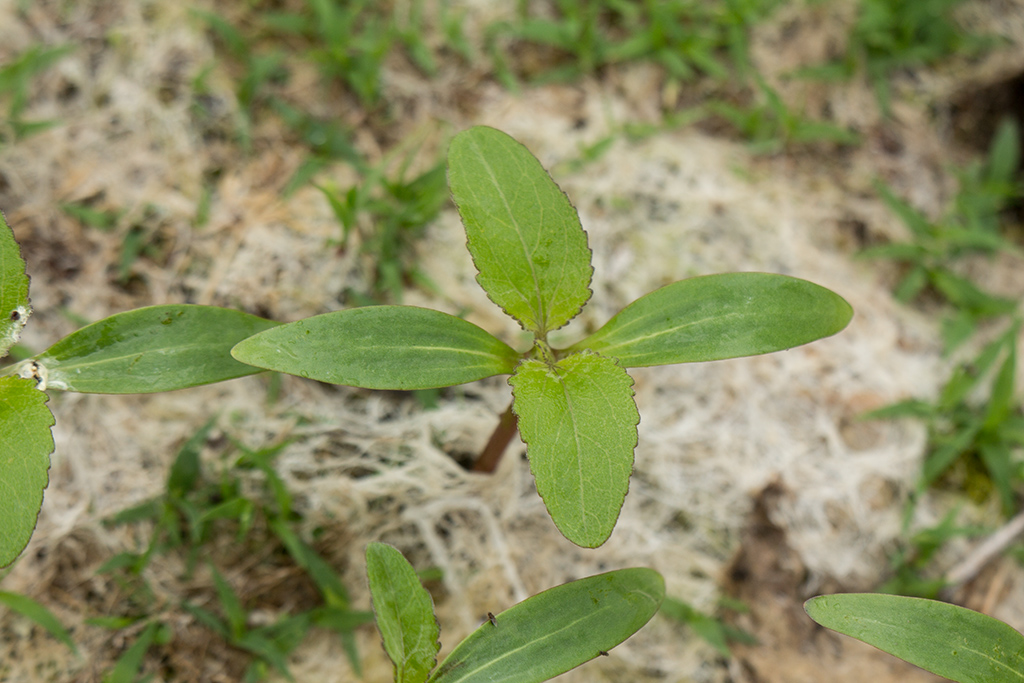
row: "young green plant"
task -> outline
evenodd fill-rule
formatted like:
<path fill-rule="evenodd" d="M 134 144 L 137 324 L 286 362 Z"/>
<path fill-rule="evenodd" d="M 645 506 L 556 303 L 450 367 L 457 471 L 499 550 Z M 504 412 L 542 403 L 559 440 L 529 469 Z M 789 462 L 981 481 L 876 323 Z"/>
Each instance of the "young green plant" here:
<path fill-rule="evenodd" d="M 277 324 L 233 309 L 177 304 L 142 308 L 114 315 L 77 330 L 35 357 L 0 368 L 0 479 L 6 486 L 0 529 L 0 567 L 10 564 L 25 547 L 33 531 L 48 480 L 49 456 L 55 446 L 50 432 L 55 420 L 47 405 L 46 389 L 109 394 L 150 393 L 196 386 L 253 374 L 260 370 L 240 363 L 229 356 L 229 349 L 240 340 Z M 0 214 L 0 358 L 18 341 L 31 312 L 25 263 L 10 228 Z"/>
<path fill-rule="evenodd" d="M 541 683 L 604 654 L 634 634 L 652 618 L 664 598 L 664 581 L 657 572 L 644 568 L 623 569 L 581 579 L 542 592 L 496 615 L 488 614 L 488 620 L 458 645 L 435 670 L 440 632 L 429 593 L 421 585 L 414 569 L 397 549 L 382 543 L 370 543 L 366 550 L 367 570 L 374 612 L 385 650 L 394 664 L 396 683 Z"/>
<path fill-rule="evenodd" d="M 483 458 L 491 469 L 517 427 L 526 444 L 538 491 L 561 534 L 583 547 L 598 547 L 611 535 L 629 485 L 639 417 L 627 368 L 731 358 L 791 348 L 838 332 L 849 322 L 853 311 L 841 297 L 822 287 L 793 277 L 761 273 L 735 273 L 696 277 L 663 287 L 630 304 L 594 334 L 562 350 L 551 347 L 547 335 L 573 319 L 590 296 L 591 254 L 576 211 L 530 151 L 504 133 L 478 126 L 454 137 L 448 156 L 448 183 L 466 229 L 469 249 L 479 273 L 477 279 L 492 300 L 535 337 L 531 347 L 520 353 L 471 322 L 434 310 L 403 306 L 370 306 L 319 315 L 260 333 L 236 345 L 231 354 L 244 363 L 331 383 L 376 389 L 413 390 L 454 385 L 509 373 L 514 398 Z"/>

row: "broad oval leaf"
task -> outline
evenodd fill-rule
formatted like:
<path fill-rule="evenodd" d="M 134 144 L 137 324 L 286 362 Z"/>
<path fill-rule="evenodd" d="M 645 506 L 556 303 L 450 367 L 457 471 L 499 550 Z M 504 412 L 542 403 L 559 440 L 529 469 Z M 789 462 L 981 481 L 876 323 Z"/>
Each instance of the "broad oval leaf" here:
<path fill-rule="evenodd" d="M 251 365 L 331 383 L 375 389 L 408 390 L 451 386 L 513 371 L 520 356 L 512 348 L 472 323 L 439 311 L 409 306 L 369 306 L 324 314 L 287 324 L 251 337 L 238 344 L 232 351 L 235 358 Z"/>
<path fill-rule="evenodd" d="M 589 285 L 593 271 L 586 236 L 574 207 L 527 148 L 506 134 L 489 127 L 478 126 L 458 134 L 452 141 L 448 156 L 448 179 L 452 195 L 466 229 L 468 249 L 479 272 L 477 280 L 491 299 L 525 328 L 544 338 L 549 331 L 560 328 L 576 315 L 591 295 Z"/>
<path fill-rule="evenodd" d="M 46 387 L 77 392 L 111 394 L 152 393 L 202 385 L 258 373 L 261 369 L 241 363 L 231 357 L 230 350 L 240 340 L 280 324 L 236 310 L 209 306 L 173 304 L 141 308 L 114 315 L 81 328 L 59 341 L 34 359 Z"/>
<path fill-rule="evenodd" d="M 804 608 L 812 619 L 823 626 L 853 637 L 933 673 L 961 683 L 1006 683 L 1012 681 L 1024 681 L 1024 636 L 1008 625 L 989 616 L 958 606 L 926 599 L 880 594 L 843 594 L 821 596 L 807 600 Z"/>
<path fill-rule="evenodd" d="M 580 546 L 593 548 L 605 543 L 613 530 L 627 492 L 637 438 L 639 415 L 633 396 L 633 379 L 615 361 L 592 352 L 569 355 L 553 365 L 537 360 L 523 361 L 509 381 L 513 389 L 513 406 L 538 490 L 557 528 L 567 539 Z"/>
<path fill-rule="evenodd" d="M 48 483 L 49 456 L 55 450 L 51 429 L 55 421 L 46 403 L 48 396 L 37 388 L 34 380 L 0 376 L 0 521 L 0 566 L 9 565 L 23 550 L 31 537 L 42 504 L 43 492 Z"/>
<path fill-rule="evenodd" d="M 430 679 L 430 683 L 539 683 L 572 669 L 612 649 L 644 626 L 657 611 L 664 597 L 665 589 L 661 575 L 649 568 L 631 568 L 613 571 L 564 584 L 533 596 L 497 615 L 492 623 L 488 621 L 458 645 L 441 664 Z"/>
<path fill-rule="evenodd" d="M 844 328 L 853 316 L 852 308 L 844 299 L 828 289 L 804 280 L 783 275 L 763 273 L 730 273 L 696 277 L 679 281 L 656 290 L 631 303 L 592 335 L 572 346 L 569 351 L 591 349 L 615 358 L 626 368 L 723 359 L 762 354 L 787 349 L 835 334 Z"/>
<path fill-rule="evenodd" d="M 368 545 L 366 553 L 368 579 L 377 626 L 382 636 L 385 649 L 394 664 L 396 683 L 423 683 L 433 669 L 440 646 L 438 625 L 434 615 L 431 597 L 419 580 L 414 569 L 397 549 L 382 543 L 373 542 Z"/>
<path fill-rule="evenodd" d="M 31 311 L 28 298 L 29 281 L 27 276 L 25 263 L 20 254 L 20 250 L 12 231 L 6 223 L 2 213 L 0 213 L 0 357 L 5 356 L 7 352 L 18 340 Z"/>

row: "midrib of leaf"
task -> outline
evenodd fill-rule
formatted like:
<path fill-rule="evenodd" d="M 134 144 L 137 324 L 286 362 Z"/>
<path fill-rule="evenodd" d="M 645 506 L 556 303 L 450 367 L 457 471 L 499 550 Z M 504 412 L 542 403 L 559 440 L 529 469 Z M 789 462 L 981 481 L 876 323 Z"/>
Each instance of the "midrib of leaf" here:
<path fill-rule="evenodd" d="M 505 654 L 490 660 L 473 670 L 466 671 L 462 677 L 453 680 L 456 681 L 467 678 L 481 671 L 484 671 L 495 666 L 507 658 L 512 656 L 523 650 L 549 639 L 561 633 L 574 627 L 579 623 L 588 619 L 595 617 L 604 611 L 611 609 L 611 606 L 605 606 L 596 612 L 585 615 L 566 625 L 559 629 L 552 631 L 541 637 L 533 639 L 516 648 L 508 650 Z"/>
<path fill-rule="evenodd" d="M 609 350 L 633 344 L 676 332 L 691 326 L 698 325 L 711 321 L 723 321 L 743 315 L 735 311 L 730 313 L 720 314 L 715 314 L 681 323 L 669 328 L 643 335 L 632 337 L 625 341 L 604 345 L 601 350 L 607 354 Z M 631 322 L 617 327 L 614 334 L 618 335 L 627 330 L 643 323 L 647 320 L 658 315 L 655 311 L 635 319 Z"/>
<path fill-rule="evenodd" d="M 58 368 L 57 373 L 65 372 L 69 369 L 100 366 L 146 355 L 169 355 L 169 352 L 207 349 L 218 344 L 214 342 L 206 342 L 204 343 L 178 344 L 155 348 L 150 347 L 137 351 L 116 356 L 107 356 L 100 360 L 88 361 L 88 356 L 83 357 L 81 361 L 60 361 L 47 356 L 45 352 L 38 357 L 38 362 L 51 372 Z"/>
<path fill-rule="evenodd" d="M 574 405 L 561 374 L 558 374 L 558 381 L 563 390 L 563 394 L 566 401 L 567 411 L 570 415 L 574 439 L 576 446 L 576 461 L 579 501 L 579 507 L 582 513 L 581 517 L 586 520 L 586 509 L 584 491 L 584 475 L 581 455 L 582 451 L 581 436 L 578 427 L 578 422 L 575 415 Z"/>
<path fill-rule="evenodd" d="M 545 340 L 547 331 L 547 318 L 546 303 L 540 289 L 540 284 L 533 261 L 528 250 L 518 221 L 509 203 L 504 189 L 498 181 L 486 156 L 475 141 L 471 139 L 470 142 L 474 147 L 478 155 L 483 161 L 484 166 L 505 207 L 506 211 L 511 218 L 511 227 L 517 236 L 528 264 L 534 285 L 539 317 L 537 324 L 539 328 L 536 332 L 538 337 Z M 538 203 L 543 217 L 545 209 L 538 196 Z M 517 286 L 516 290 L 525 299 L 529 299 Z"/>
<path fill-rule="evenodd" d="M 493 667 L 505 659 L 519 652 L 551 638 L 574 627 L 581 622 L 597 618 L 600 614 L 609 610 L 614 610 L 618 606 L 606 604 L 596 611 L 588 613 L 556 630 L 550 631 L 544 636 L 532 639 L 517 648 L 511 649 L 504 654 L 488 661 L 475 669 L 465 671 L 461 677 L 452 679 L 454 683 L 471 677 L 475 674 Z M 653 597 L 641 590 L 631 589 L 628 594 L 638 593 L 647 596 L 651 601 L 655 601 Z"/>

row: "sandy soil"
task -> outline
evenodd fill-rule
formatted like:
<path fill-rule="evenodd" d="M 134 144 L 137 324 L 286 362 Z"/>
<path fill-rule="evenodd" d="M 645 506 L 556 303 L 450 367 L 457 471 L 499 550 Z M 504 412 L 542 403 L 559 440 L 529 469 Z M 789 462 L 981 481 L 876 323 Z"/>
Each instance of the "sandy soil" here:
<path fill-rule="evenodd" d="M 858 248 L 905 234 L 871 189 L 876 177 L 936 216 L 956 190 L 950 166 L 964 164 L 986 146 L 1000 102 L 1022 93 L 1024 3 L 992 0 L 965 7 L 965 20 L 1007 37 L 1011 45 L 988 56 L 896 78 L 893 116 L 884 120 L 866 84 L 828 85 L 781 79 L 780 74 L 836 53 L 849 22 L 850 3 L 785 6 L 755 33 L 753 59 L 789 101 L 858 131 L 864 140 L 857 148 L 811 147 L 776 156 L 755 156 L 721 125 L 690 126 L 638 141 L 620 137 L 603 157 L 574 171 L 580 149 L 628 122 L 656 122 L 664 105 L 701 96 L 700 88 L 671 90 L 654 67 L 624 67 L 576 84 L 506 92 L 479 69 L 449 59 L 429 82 L 396 55 L 384 73 L 387 116 L 367 118 L 347 95 L 320 90 L 315 72 L 296 69 L 283 94 L 351 127 L 360 150 L 375 160 L 401 140 L 415 140 L 424 166 L 456 131 L 480 122 L 502 128 L 532 149 L 578 206 L 594 252 L 594 298 L 564 338 L 596 328 L 630 300 L 681 277 L 732 270 L 773 271 L 810 279 L 843 294 L 857 312 L 847 331 L 812 345 L 765 357 L 633 371 L 642 419 L 633 480 L 616 532 L 598 551 L 580 550 L 559 536 L 536 495 L 522 444 L 514 443 L 494 476 L 467 474 L 451 456 L 480 449 L 510 398 L 504 378 L 483 381 L 447 392 L 437 410 L 426 411 L 410 396 L 332 387 L 285 377 L 274 403 L 265 376 L 152 397 L 53 394 L 56 450 L 37 534 L 1 587 L 40 599 L 70 626 L 82 653 L 76 658 L 21 617 L 0 614 L 0 680 L 96 681 L 131 641 L 84 622 L 124 608 L 126 588 L 95 571 L 113 553 L 137 547 L 140 529 L 103 526 L 105 517 L 159 493 L 175 451 L 214 413 L 219 417 L 204 454 L 216 465 L 230 437 L 254 448 L 289 441 L 276 463 L 305 521 L 363 609 L 369 605 L 361 557 L 369 540 L 393 542 L 419 567 L 441 567 L 445 578 L 432 585 L 446 651 L 491 613 L 557 583 L 617 567 L 644 565 L 664 574 L 670 595 L 712 612 L 723 594 L 744 600 L 750 612 L 728 617 L 761 639 L 726 661 L 684 627 L 659 617 L 609 656 L 558 679 L 568 681 L 924 681 L 930 676 L 818 628 L 802 614 L 801 601 L 822 591 L 870 589 L 887 577 L 887 558 L 899 540 L 901 508 L 914 484 L 925 436 L 920 425 L 857 421 L 858 414 L 897 399 L 934 394 L 951 361 L 941 358 L 936 314 L 893 302 L 894 268 L 853 259 Z M 230 306 L 286 322 L 346 306 L 345 289 L 365 285 L 365 263 L 358 250 L 329 247 L 341 232 L 322 194 L 308 185 L 286 198 L 281 191 L 304 157 L 303 147 L 271 116 L 257 123 L 248 155 L 230 140 L 237 104 L 230 78 L 238 73 L 183 3 L 98 0 L 80 3 L 0 3 L 0 62 L 39 41 L 78 46 L 34 84 L 29 114 L 62 123 L 0 152 L 0 203 L 27 258 L 35 312 L 22 341 L 40 351 L 75 328 L 72 316 L 92 320 L 136 306 L 179 301 Z M 477 287 L 456 213 L 448 207 L 418 247 L 423 269 L 445 296 L 410 288 L 404 302 L 455 312 L 515 343 L 521 335 Z M 245 656 L 211 640 L 186 612 L 170 610 L 176 640 L 150 657 L 149 671 L 178 680 L 236 680 Z M 1001 559 L 956 598 L 1024 628 L 1024 571 Z M 278 606 L 305 600 L 295 580 L 226 543 L 216 552 L 243 596 L 274 595 Z M 290 662 L 296 680 L 352 681 L 338 640 L 315 633 Z M 168 605 L 210 586 L 208 572 L 185 579 L 169 559 L 148 569 L 157 604 Z M 63 213 L 62 202 L 126 211 L 112 233 L 90 229 Z M 1010 260 L 978 265 L 979 276 L 997 290 L 1020 297 L 1024 272 Z M 140 226 L 156 249 L 134 263 L 126 283 L 118 278 L 119 248 L 132 225 Z M 374 631 L 358 635 L 368 681 L 392 677 Z M 935 523 L 957 500 L 938 493 L 919 506 L 917 524 Z M 492 3 L 466 3 L 470 31 L 503 11 Z M 995 525 L 995 508 L 967 506 L 963 520 Z M 204 186 L 212 189 L 208 223 L 194 225 Z M 322 175 L 344 188 L 353 176 L 341 164 Z M 940 563 L 948 568 L 973 546 L 953 543 Z M 235 3 L 202 5 L 232 17 Z M 194 80 L 209 66 L 203 93 Z"/>

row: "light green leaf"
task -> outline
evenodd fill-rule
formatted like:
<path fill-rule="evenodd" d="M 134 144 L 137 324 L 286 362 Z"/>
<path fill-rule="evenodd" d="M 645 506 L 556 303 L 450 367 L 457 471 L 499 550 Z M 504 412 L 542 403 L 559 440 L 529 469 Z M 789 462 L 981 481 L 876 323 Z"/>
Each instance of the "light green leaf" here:
<path fill-rule="evenodd" d="M 631 303 L 594 334 L 571 347 L 569 351 L 590 349 L 615 358 L 625 367 L 639 367 L 688 362 L 718 360 L 784 350 L 838 333 L 852 318 L 852 308 L 844 299 L 827 289 L 807 281 L 782 275 L 761 273 L 730 273 L 689 278 L 663 287 Z"/>
<path fill-rule="evenodd" d="M 805 609 L 813 620 L 824 626 L 867 643 L 933 673 L 961 683 L 1005 683 L 1024 680 L 1024 636 L 1006 624 L 996 619 L 962 607 L 924 599 L 880 594 L 845 594 L 820 596 L 805 602 Z"/>
<path fill-rule="evenodd" d="M 433 605 L 429 593 L 423 588 L 414 570 L 397 549 L 385 544 L 373 542 L 368 545 L 366 554 L 368 575 L 373 607 L 385 649 L 394 664 L 396 683 L 423 683 L 434 666 L 439 648 L 439 628 L 433 613 Z"/>
<path fill-rule="evenodd" d="M 24 261 L 21 257 L 19 247 L 10 228 L 6 223 L 2 213 L 0 213 L 0 357 L 5 356 L 9 348 L 17 342 L 31 312 L 28 297 L 29 282 Z"/>
<path fill-rule="evenodd" d="M 230 350 L 238 341 L 279 324 L 237 310 L 208 306 L 173 304 L 141 308 L 114 315 L 79 329 L 61 340 L 35 358 L 45 378 L 45 387 L 78 392 L 110 394 L 150 393 L 186 388 L 231 379 L 260 372 L 259 368 L 242 364 L 230 356 Z"/>
<path fill-rule="evenodd" d="M 514 350 L 476 325 L 442 312 L 409 306 L 370 306 L 320 315 L 290 323 L 249 338 L 235 346 L 231 355 L 245 363 L 325 382 L 375 389 L 408 390 L 452 386 L 512 371 L 520 356 Z"/>
<path fill-rule="evenodd" d="M 431 676 L 430 683 L 540 683 L 572 669 L 612 649 L 644 626 L 657 611 L 664 597 L 664 581 L 657 572 L 644 568 L 630 568 L 610 572 L 567 583 L 535 595 L 496 616 L 493 625 L 489 620 L 458 645 Z"/>
<path fill-rule="evenodd" d="M 55 422 L 52 414 L 46 405 L 47 395 L 37 389 L 33 380 L 14 377 L 0 377 L 0 566 L 9 565 L 25 547 L 33 532 L 42 503 L 43 491 L 48 483 L 49 456 L 55 449 L 50 429 Z"/>
<path fill-rule="evenodd" d="M 633 398 L 633 380 L 615 361 L 592 352 L 569 355 L 552 365 L 540 360 L 524 360 L 509 381 L 513 388 L 513 403 L 521 435 L 528 448 L 528 455 L 538 491 L 559 531 L 570 541 L 584 547 L 598 547 L 607 540 L 613 530 L 628 488 L 637 438 L 638 411 Z"/>
<path fill-rule="evenodd" d="M 466 229 L 468 247 L 479 273 L 477 280 L 492 300 L 527 329 L 544 338 L 549 331 L 560 328 L 577 314 L 590 295 L 589 285 L 593 271 L 586 237 L 575 209 L 532 154 L 521 144 L 505 134 L 492 128 L 478 126 L 458 134 L 452 141 L 448 156 L 450 189 Z"/>
<path fill-rule="evenodd" d="M 43 605 L 25 595 L 0 590 L 0 603 L 12 610 L 21 614 L 42 627 L 55 638 L 67 646 L 73 652 L 77 654 L 77 649 L 68 631 L 54 614 Z"/>

